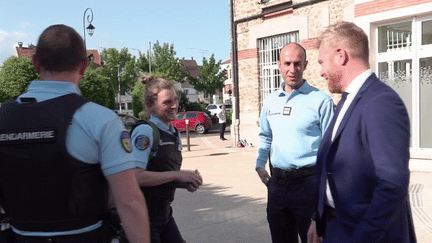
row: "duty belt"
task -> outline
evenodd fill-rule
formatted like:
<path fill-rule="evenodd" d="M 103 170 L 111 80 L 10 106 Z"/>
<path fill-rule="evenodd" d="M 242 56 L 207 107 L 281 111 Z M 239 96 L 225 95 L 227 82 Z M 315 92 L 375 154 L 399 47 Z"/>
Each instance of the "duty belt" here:
<path fill-rule="evenodd" d="M 289 180 L 293 179 L 297 179 L 305 177 L 310 175 L 315 174 L 316 168 L 316 166 L 314 165 L 309 167 L 304 167 L 296 169 L 291 169 L 287 170 L 276 168 L 272 168 L 272 176 L 281 179 Z"/>

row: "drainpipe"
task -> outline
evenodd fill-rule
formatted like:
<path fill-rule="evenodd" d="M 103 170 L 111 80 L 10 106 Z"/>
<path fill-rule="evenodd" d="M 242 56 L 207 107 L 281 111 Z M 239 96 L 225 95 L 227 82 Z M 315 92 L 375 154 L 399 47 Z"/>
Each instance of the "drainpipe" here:
<path fill-rule="evenodd" d="M 268 11 L 263 11 L 262 13 L 250 16 L 236 20 L 234 20 L 234 0 L 230 0 L 231 37 L 232 68 L 233 86 L 233 99 L 234 103 L 233 107 L 234 111 L 233 113 L 234 131 L 234 140 L 237 146 L 240 140 L 240 133 L 239 129 L 240 121 L 239 91 L 238 78 L 238 63 L 237 40 L 237 25 L 241 23 L 247 22 L 253 20 L 258 19 L 270 14 L 288 9 L 296 9 L 307 6 L 322 2 L 329 0 L 311 0 L 298 3 L 294 4 L 288 4 L 277 7 Z"/>

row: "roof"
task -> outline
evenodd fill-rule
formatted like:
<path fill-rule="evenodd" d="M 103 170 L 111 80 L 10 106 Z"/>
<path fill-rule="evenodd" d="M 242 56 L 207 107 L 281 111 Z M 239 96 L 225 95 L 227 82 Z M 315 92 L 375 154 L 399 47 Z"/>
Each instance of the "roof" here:
<path fill-rule="evenodd" d="M 232 60 L 230 59 L 227 60 L 221 63 L 222 64 L 228 64 L 232 62 Z"/>
<path fill-rule="evenodd" d="M 87 56 L 90 57 L 92 56 L 93 58 L 94 63 L 98 65 L 100 65 L 101 64 L 100 55 L 98 51 L 99 50 L 87 50 Z"/>
<path fill-rule="evenodd" d="M 200 73 L 199 67 L 196 61 L 192 59 L 193 60 L 190 60 L 180 59 L 179 62 L 181 66 L 182 70 L 183 70 L 187 72 L 193 77 L 198 78 Z"/>
<path fill-rule="evenodd" d="M 26 47 L 20 46 L 20 45 L 16 47 L 16 52 L 18 57 L 26 57 L 30 59 L 32 59 L 32 57 L 36 52 L 36 46 Z M 100 55 L 98 51 L 96 50 L 87 50 L 87 57 L 92 57 L 96 65 L 100 65 L 101 61 L 100 60 Z"/>

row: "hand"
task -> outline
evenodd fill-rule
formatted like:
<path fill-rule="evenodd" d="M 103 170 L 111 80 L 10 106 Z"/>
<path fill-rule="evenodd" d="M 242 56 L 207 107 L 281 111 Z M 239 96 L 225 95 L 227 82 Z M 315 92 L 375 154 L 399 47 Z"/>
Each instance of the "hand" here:
<path fill-rule="evenodd" d="M 266 185 L 267 185 L 267 183 L 270 178 L 270 176 L 265 169 L 266 168 L 257 168 L 256 170 L 262 182 Z"/>
<path fill-rule="evenodd" d="M 316 223 L 313 219 L 312 221 L 309 228 L 307 236 L 307 243 L 319 243 L 323 242 L 323 237 L 318 237 L 316 229 Z"/>
<path fill-rule="evenodd" d="M 176 181 L 180 183 L 184 183 L 188 185 L 186 187 L 189 191 L 192 190 L 192 192 L 197 190 L 202 183 L 203 179 L 198 170 L 192 171 L 187 170 L 183 170 L 181 171 L 177 171 L 176 174 Z"/>
<path fill-rule="evenodd" d="M 200 186 L 196 187 L 191 183 L 187 183 L 186 186 L 187 191 L 191 192 L 192 193 L 196 191 L 196 189 L 197 191 L 199 187 Z"/>
<path fill-rule="evenodd" d="M 197 189 L 198 191 L 199 186 L 196 186 L 192 183 L 188 182 L 186 186 L 186 189 L 190 192 L 192 193 L 196 191 Z M 199 185 L 202 185 L 202 178 L 198 170 L 195 170 L 194 172 L 201 180 L 201 184 Z"/>

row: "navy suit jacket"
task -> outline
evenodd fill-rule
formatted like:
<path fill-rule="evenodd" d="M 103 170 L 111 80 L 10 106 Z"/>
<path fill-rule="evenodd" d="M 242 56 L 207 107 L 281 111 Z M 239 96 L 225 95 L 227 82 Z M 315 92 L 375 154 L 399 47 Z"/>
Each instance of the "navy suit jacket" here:
<path fill-rule="evenodd" d="M 333 141 L 331 141 L 331 129 L 328 129 L 322 140 L 317 157 L 317 179 L 319 194 L 325 193 L 327 177 L 335 204 L 337 218 L 352 242 L 368 242 L 372 243 L 383 242 L 416 242 L 408 194 L 410 172 L 408 167 L 410 139 L 410 125 L 407 111 L 402 101 L 395 91 L 379 80 L 373 73 L 361 87 L 343 118 Z M 318 231 L 322 231 L 325 224 L 325 217 L 319 209 L 316 215 Z M 324 201 L 320 199 L 319 204 L 323 205 Z"/>

